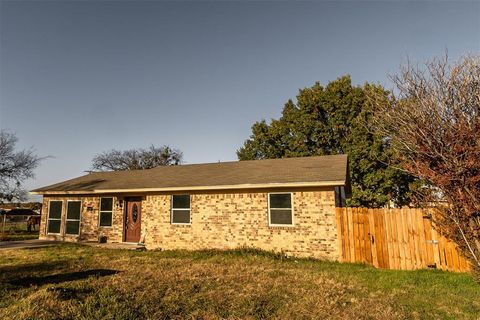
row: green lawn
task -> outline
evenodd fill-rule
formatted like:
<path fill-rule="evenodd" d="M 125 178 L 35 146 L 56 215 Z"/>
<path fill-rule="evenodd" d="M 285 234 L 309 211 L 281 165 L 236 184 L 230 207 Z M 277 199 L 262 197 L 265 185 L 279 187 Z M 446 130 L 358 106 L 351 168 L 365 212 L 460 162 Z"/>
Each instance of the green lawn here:
<path fill-rule="evenodd" d="M 104 249 L 72 244 L 37 249 L 0 251 L 0 319 L 218 319 L 222 318 L 239 319 L 310 319 L 314 318 L 351 319 L 478 319 L 480 315 L 480 286 L 473 281 L 470 275 L 431 271 L 395 271 L 377 270 L 363 265 L 345 264 L 308 260 L 282 259 L 272 254 L 252 250 L 187 252 L 183 251 L 154 251 L 140 252 Z"/>

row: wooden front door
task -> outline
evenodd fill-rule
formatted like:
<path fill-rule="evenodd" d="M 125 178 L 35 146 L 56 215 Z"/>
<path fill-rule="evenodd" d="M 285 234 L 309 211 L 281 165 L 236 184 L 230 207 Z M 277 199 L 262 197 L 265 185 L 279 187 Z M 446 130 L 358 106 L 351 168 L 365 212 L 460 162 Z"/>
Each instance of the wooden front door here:
<path fill-rule="evenodd" d="M 125 242 L 139 242 L 141 234 L 141 201 L 128 201 L 127 204 L 125 224 Z"/>

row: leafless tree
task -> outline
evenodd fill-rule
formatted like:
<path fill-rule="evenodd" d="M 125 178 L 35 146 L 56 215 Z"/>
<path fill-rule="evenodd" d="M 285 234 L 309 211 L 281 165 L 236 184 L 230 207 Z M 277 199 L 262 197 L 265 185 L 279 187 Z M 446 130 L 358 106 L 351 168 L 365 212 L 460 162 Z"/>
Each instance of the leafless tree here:
<path fill-rule="evenodd" d="M 147 169 L 159 166 L 170 165 L 177 165 L 181 163 L 183 155 L 181 151 L 168 146 L 156 147 L 152 145 L 147 149 L 132 149 L 123 151 L 117 150 L 112 150 L 95 155 L 92 161 L 92 167 L 94 171 L 114 171 Z"/>
<path fill-rule="evenodd" d="M 13 134 L 3 130 L 0 133 L 0 203 L 15 201 L 13 200 L 21 201 L 26 198 L 26 191 L 21 187 L 21 183 L 25 180 L 34 177 L 34 170 L 39 164 L 42 159 L 36 155 L 32 149 L 19 151 L 15 151 L 15 146 L 18 140 L 18 138 Z"/>
<path fill-rule="evenodd" d="M 424 187 L 418 194 L 418 199 L 425 205 L 436 205 L 438 213 L 433 215 L 434 222 L 441 232 L 457 243 L 472 265 L 477 278 L 480 279 L 480 56 L 467 56 L 450 65 L 446 56 L 431 60 L 423 67 L 414 66 L 409 63 L 403 66 L 398 74 L 392 78 L 398 90 L 397 97 L 373 96 L 374 104 L 378 107 L 376 120 L 377 130 L 388 136 L 403 169 L 424 181 Z"/>

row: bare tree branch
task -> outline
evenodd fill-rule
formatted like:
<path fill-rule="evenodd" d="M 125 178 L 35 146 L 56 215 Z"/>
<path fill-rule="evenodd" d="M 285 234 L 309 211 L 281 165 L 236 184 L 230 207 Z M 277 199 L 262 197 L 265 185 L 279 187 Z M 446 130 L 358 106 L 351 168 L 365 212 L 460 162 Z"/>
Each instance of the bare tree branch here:
<path fill-rule="evenodd" d="M 172 148 L 168 146 L 156 147 L 152 145 L 147 149 L 132 149 L 123 151 L 117 150 L 112 150 L 95 155 L 92 161 L 92 168 L 96 171 L 111 171 L 134 170 L 138 170 L 147 169 L 159 166 L 170 165 L 177 165 L 181 163 L 183 156 L 182 152 L 177 149 Z"/>
<path fill-rule="evenodd" d="M 44 158 L 41 158 L 35 155 L 33 150 L 31 149 L 19 151 L 15 151 L 15 146 L 18 140 L 15 135 L 2 130 L 0 133 L 0 203 L 9 202 L 16 200 L 21 201 L 25 199 L 26 195 L 26 191 L 22 189 L 21 184 L 24 180 L 34 177 L 34 170 Z"/>
<path fill-rule="evenodd" d="M 401 68 L 400 73 L 392 77 L 399 93 L 394 99 L 386 100 L 381 97 L 370 97 L 377 109 L 375 122 L 378 132 L 391 138 L 392 146 L 403 168 L 429 184 L 420 194 L 419 200 L 426 205 L 436 204 L 439 214 L 434 216 L 436 224 L 441 232 L 456 242 L 470 260 L 480 280 L 480 83 L 480 56 L 467 56 L 450 66 L 446 55 L 428 62 L 423 69 L 413 66 L 409 63 Z"/>

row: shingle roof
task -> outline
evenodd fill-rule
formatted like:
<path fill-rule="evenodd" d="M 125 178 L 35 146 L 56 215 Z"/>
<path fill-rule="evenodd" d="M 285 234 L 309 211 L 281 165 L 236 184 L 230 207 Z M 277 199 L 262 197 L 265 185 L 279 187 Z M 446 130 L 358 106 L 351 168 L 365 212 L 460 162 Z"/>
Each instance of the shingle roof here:
<path fill-rule="evenodd" d="M 95 172 L 76 178 L 30 191 L 37 194 L 80 193 L 138 192 L 188 190 L 227 189 L 293 186 L 339 186 L 348 184 L 347 169 L 347 155 L 332 155 L 308 157 L 226 162 L 172 166 L 163 166 L 145 170 L 105 172 Z"/>

